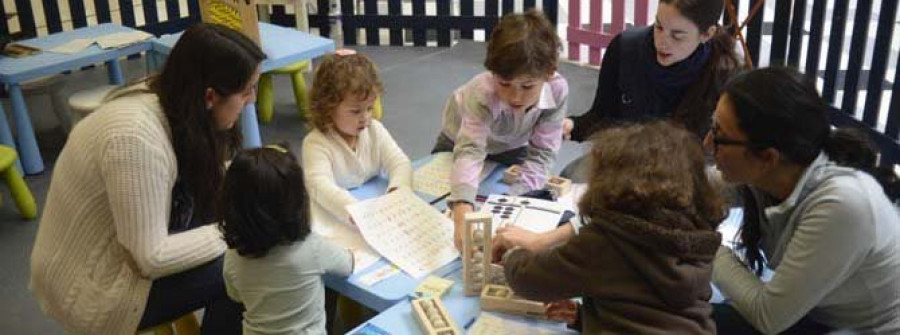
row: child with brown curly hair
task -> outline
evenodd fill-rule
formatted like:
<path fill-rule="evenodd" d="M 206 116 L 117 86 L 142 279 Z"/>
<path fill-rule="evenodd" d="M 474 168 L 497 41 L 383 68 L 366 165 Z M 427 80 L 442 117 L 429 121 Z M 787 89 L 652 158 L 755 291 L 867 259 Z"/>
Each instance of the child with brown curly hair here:
<path fill-rule="evenodd" d="M 342 239 L 359 237 L 345 207 L 358 201 L 348 190 L 358 187 L 379 174 L 389 177 L 388 192 L 401 187 L 411 188 L 412 170 L 410 161 L 381 123 L 371 118 L 376 98 L 383 93 L 383 87 L 374 64 L 365 56 L 358 54 L 339 54 L 326 57 L 316 71 L 312 91 L 312 105 L 311 122 L 314 128 L 304 139 L 302 149 L 302 165 L 305 175 L 307 189 L 313 204 L 313 230 L 329 238 Z"/>
<path fill-rule="evenodd" d="M 575 235 L 558 247 L 536 252 L 523 248 L 514 248 L 503 256 L 507 280 L 515 292 L 525 298 L 549 302 L 583 296 L 581 315 L 584 333 L 661 334 L 716 334 L 716 327 L 711 317 L 712 307 L 708 301 L 711 296 L 712 263 L 722 238 L 715 228 L 726 215 L 722 199 L 705 174 L 705 155 L 694 135 L 663 120 L 649 123 L 628 125 L 600 131 L 594 140 L 588 189 L 578 204 L 584 226 Z M 502 230 L 496 240 L 506 248 L 513 247 Z"/>

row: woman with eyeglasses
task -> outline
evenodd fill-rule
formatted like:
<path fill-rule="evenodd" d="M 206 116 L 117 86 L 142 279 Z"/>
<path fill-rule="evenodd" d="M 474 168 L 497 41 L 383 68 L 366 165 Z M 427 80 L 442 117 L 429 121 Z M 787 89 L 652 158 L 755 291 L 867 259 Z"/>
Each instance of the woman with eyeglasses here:
<path fill-rule="evenodd" d="M 798 73 L 784 68 L 766 68 L 739 75 L 727 84 L 712 117 L 712 126 L 704 141 L 724 179 L 739 186 L 744 213 L 737 251 L 721 246 L 714 261 L 713 281 L 729 302 L 715 307 L 714 314 L 719 332 L 724 334 L 761 333 L 821 333 L 836 329 L 849 329 L 865 333 L 894 334 L 900 332 L 900 217 L 879 183 L 871 174 L 876 154 L 863 132 L 844 129 L 831 130 L 827 114 L 828 109 L 813 85 Z M 772 270 L 771 280 L 763 281 L 760 276 L 765 268 Z"/>

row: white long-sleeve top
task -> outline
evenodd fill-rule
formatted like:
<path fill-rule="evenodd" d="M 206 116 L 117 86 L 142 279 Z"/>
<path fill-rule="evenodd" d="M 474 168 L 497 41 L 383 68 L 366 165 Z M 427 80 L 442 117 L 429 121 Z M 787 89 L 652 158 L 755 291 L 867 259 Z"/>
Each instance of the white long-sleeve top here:
<path fill-rule="evenodd" d="M 389 188 L 398 187 L 412 188 L 412 169 L 410 161 L 380 122 L 372 119 L 370 126 L 360 133 L 356 150 L 352 150 L 342 138 L 334 131 L 323 132 L 313 129 L 304 139 L 301 154 L 306 186 L 313 206 L 314 231 L 331 238 L 350 227 L 349 214 L 345 207 L 358 201 L 348 190 L 360 186 L 373 177 L 380 174 L 389 176 Z"/>
<path fill-rule="evenodd" d="M 893 334 L 900 332 L 900 218 L 878 183 L 866 173 L 835 165 L 823 153 L 807 169 L 788 198 L 780 203 L 769 202 L 757 192 L 762 237 L 760 246 L 774 272 L 772 279 L 766 284 L 747 269 L 727 247 L 721 247 L 714 262 L 713 281 L 736 309 L 758 330 L 764 333 L 780 333 L 808 314 L 815 321 L 837 329 L 850 329 L 864 333 Z"/>
<path fill-rule="evenodd" d="M 56 163 L 48 195 L 31 257 L 30 287 L 44 312 L 56 319 L 70 332 L 89 334 L 133 334 L 143 314 L 153 279 L 183 271 L 210 261 L 223 254 L 226 246 L 215 226 L 211 225 L 172 235 L 168 234 L 172 190 L 177 174 L 176 158 L 171 143 L 169 128 L 155 94 L 137 93 L 110 102 L 79 123 L 72 132 Z"/>

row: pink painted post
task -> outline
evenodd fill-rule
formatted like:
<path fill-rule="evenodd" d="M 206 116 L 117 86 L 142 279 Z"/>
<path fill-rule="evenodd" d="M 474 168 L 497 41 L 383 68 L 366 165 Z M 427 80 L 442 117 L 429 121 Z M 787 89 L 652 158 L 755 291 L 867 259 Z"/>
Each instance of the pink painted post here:
<path fill-rule="evenodd" d="M 646 26 L 648 23 L 648 0 L 635 0 L 634 17 L 635 15 L 635 26 Z"/>
<path fill-rule="evenodd" d="M 611 29 L 609 33 L 614 36 L 618 34 L 625 29 L 625 24 L 625 0 L 613 0 L 613 4 L 612 11 L 613 9 Z"/>
<path fill-rule="evenodd" d="M 574 35 L 573 32 L 581 28 L 580 15 L 580 0 L 569 0 L 569 13 L 567 33 L 568 45 L 568 56 L 570 60 L 580 60 L 580 43 Z"/>
<path fill-rule="evenodd" d="M 580 61 L 580 45 L 587 45 L 589 50 L 588 60 L 591 65 L 601 65 L 602 52 L 609 44 L 613 38 L 625 28 L 625 0 L 613 0 L 613 16 L 611 27 L 608 32 L 604 30 L 603 13 L 603 6 L 604 0 L 590 0 L 590 22 L 586 25 L 581 24 L 581 8 L 579 0 L 569 0 L 569 14 L 567 32 L 567 44 L 569 48 L 568 56 L 570 60 Z M 635 0 L 635 24 L 646 24 L 647 18 L 647 8 L 648 0 Z"/>
<path fill-rule="evenodd" d="M 590 20 L 588 28 L 589 31 L 597 33 L 602 33 L 603 27 L 603 0 L 591 0 L 590 5 Z M 595 65 L 599 65 L 601 57 L 601 46 L 599 43 L 595 44 L 589 44 L 589 63 Z"/>

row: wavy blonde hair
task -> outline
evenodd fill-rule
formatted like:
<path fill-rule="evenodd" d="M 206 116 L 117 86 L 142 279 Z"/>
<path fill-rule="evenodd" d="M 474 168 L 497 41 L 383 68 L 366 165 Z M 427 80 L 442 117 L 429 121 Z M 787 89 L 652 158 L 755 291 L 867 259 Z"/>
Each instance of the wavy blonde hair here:
<path fill-rule="evenodd" d="M 315 74 L 311 95 L 311 104 L 310 121 L 315 128 L 323 132 L 328 131 L 333 123 L 333 114 L 342 101 L 349 96 L 359 96 L 367 100 L 372 93 L 377 96 L 383 94 L 383 86 L 373 62 L 365 56 L 360 54 L 350 55 L 332 55 L 326 56 L 323 62 L 319 64 Z"/>
<path fill-rule="evenodd" d="M 642 218 L 659 217 L 660 213 L 675 212 L 690 217 L 698 229 L 714 229 L 725 216 L 725 206 L 719 191 L 710 181 L 706 174 L 704 153 L 695 135 L 666 121 L 654 121 L 647 123 L 622 125 L 599 131 L 593 138 L 592 159 L 588 189 L 579 203 L 579 208 L 583 216 L 593 217 L 605 210 L 615 211 Z"/>

